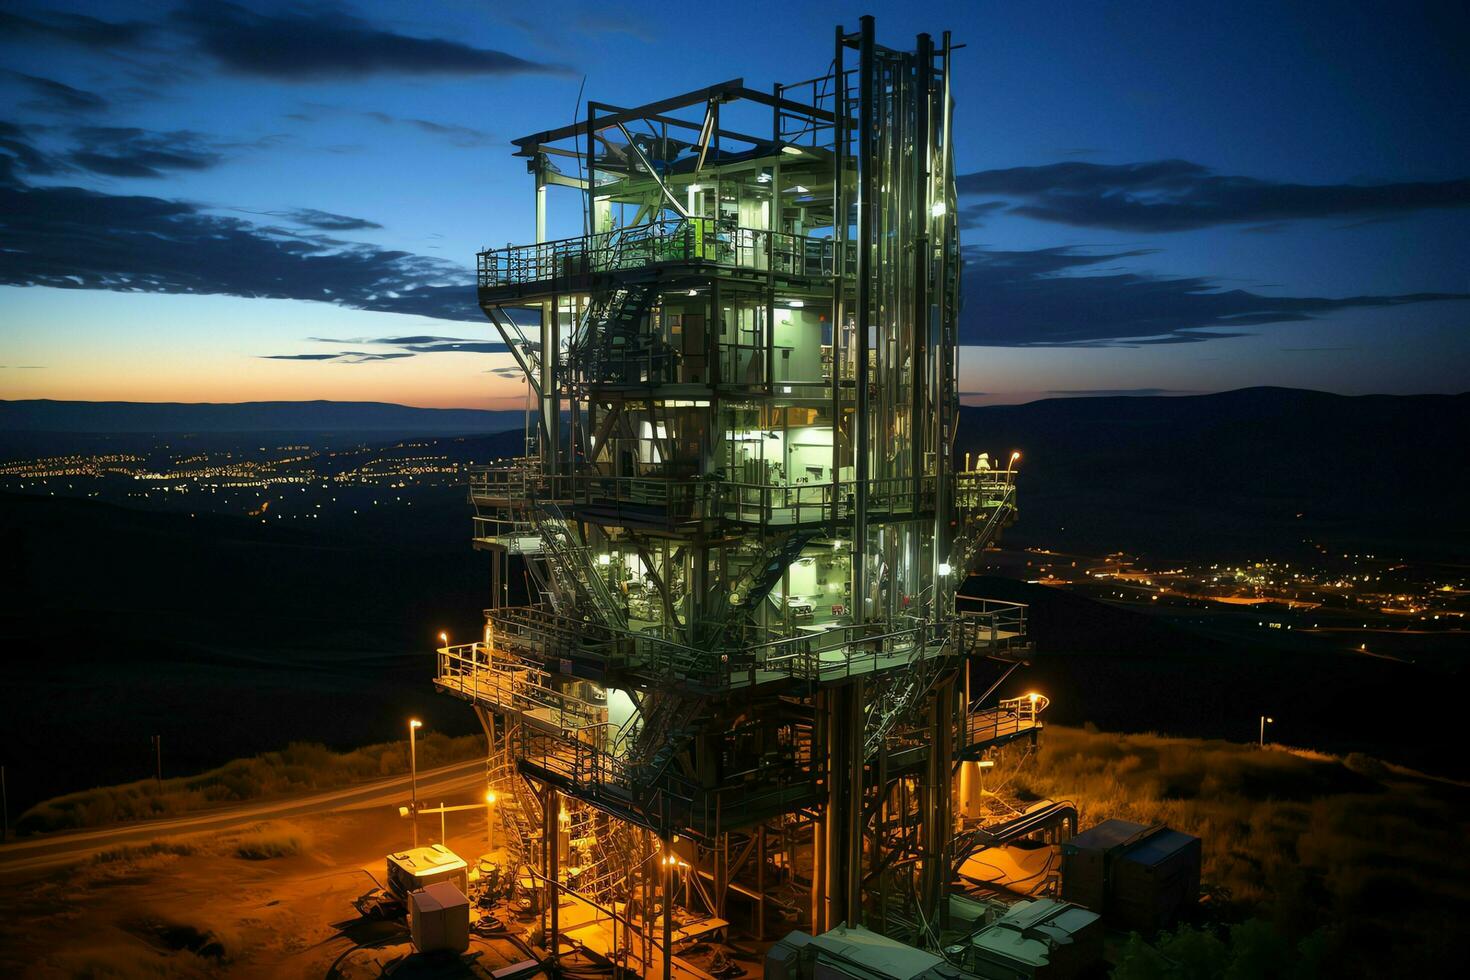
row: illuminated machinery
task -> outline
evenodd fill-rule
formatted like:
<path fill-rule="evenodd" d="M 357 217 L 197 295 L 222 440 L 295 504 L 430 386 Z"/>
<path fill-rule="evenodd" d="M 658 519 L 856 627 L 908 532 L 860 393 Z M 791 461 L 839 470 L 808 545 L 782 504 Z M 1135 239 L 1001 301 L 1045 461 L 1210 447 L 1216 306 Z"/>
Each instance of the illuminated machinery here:
<path fill-rule="evenodd" d="M 911 53 L 877 46 L 870 17 L 856 34 L 838 30 L 830 73 L 763 93 L 735 80 L 631 109 L 591 101 L 579 122 L 515 141 L 535 180 L 536 242 L 478 255 L 479 302 L 524 372 L 534 406 L 526 458 L 474 474 L 477 545 L 492 555 L 492 598 L 483 641 L 440 649 L 438 687 L 473 703 L 495 746 L 491 777 L 525 888 L 542 907 L 552 935 L 602 915 L 615 945 L 648 973 L 668 965 L 661 952 L 695 928 L 675 904 L 716 930 L 735 924 L 759 936 L 776 913 L 817 932 L 846 920 L 910 941 L 925 941 L 949 880 L 955 767 L 1000 742 L 1037 734 L 1035 712 L 978 707 L 1025 648 L 1024 607 L 1004 602 L 956 600 L 956 587 L 1016 509 L 1011 468 L 957 473 L 954 460 L 959 255 L 951 145 L 950 40 L 920 35 Z M 578 198 L 567 237 L 550 239 L 549 191 Z M 525 565 L 531 604 L 509 604 L 511 573 Z"/>

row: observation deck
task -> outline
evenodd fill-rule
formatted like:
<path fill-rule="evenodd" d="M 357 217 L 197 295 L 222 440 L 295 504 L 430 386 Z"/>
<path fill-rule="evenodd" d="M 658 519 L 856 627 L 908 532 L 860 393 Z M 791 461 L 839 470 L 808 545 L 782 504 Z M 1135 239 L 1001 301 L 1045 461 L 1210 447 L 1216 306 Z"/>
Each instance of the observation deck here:
<path fill-rule="evenodd" d="M 773 276 L 779 280 L 808 282 L 830 278 L 837 270 L 834 242 L 829 238 L 816 238 L 770 230 L 744 227 L 723 219 L 693 217 L 663 219 L 606 232 L 484 251 L 477 254 L 477 282 L 481 303 L 499 303 L 548 295 L 591 292 L 594 277 L 615 273 L 645 273 L 651 276 L 673 269 L 719 274 Z"/>

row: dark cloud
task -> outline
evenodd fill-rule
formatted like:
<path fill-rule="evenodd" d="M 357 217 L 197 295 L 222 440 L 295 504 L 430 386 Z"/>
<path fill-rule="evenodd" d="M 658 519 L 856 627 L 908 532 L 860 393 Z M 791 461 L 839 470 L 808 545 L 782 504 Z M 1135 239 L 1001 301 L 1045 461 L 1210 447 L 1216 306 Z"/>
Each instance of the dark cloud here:
<path fill-rule="evenodd" d="M 307 338 L 310 342 L 331 344 L 378 345 L 398 348 L 404 352 L 394 356 L 412 356 L 416 354 L 445 353 L 504 353 L 508 349 L 503 342 L 478 340 L 467 338 L 431 336 L 413 336 L 339 339 L 318 337 Z"/>
<path fill-rule="evenodd" d="M 312 361 L 336 361 L 342 363 L 368 363 L 412 357 L 411 353 L 344 351 L 335 353 L 311 353 L 259 355 L 262 359 Z"/>
<path fill-rule="evenodd" d="M 107 176 L 130 178 L 159 178 L 168 172 L 208 170 L 221 162 L 224 156 L 199 134 L 187 131 L 159 133 L 128 127 L 83 127 L 74 131 L 80 145 L 66 156 L 70 163 L 86 171 Z"/>
<path fill-rule="evenodd" d="M 347 231 L 380 229 L 383 225 L 367 219 L 348 216 L 311 208 L 296 208 L 278 214 L 300 225 L 327 231 Z"/>
<path fill-rule="evenodd" d="M 1110 166 L 1073 160 L 1044 166 L 998 169 L 963 175 L 957 181 L 962 194 L 998 196 L 1019 202 L 1008 213 L 1075 226 L 1146 232 L 1180 231 L 1234 223 L 1263 223 L 1363 215 L 1379 217 L 1428 209 L 1455 208 L 1470 205 L 1470 179 L 1429 182 L 1317 185 L 1283 183 L 1247 177 L 1216 175 L 1201 165 L 1180 159 Z"/>
<path fill-rule="evenodd" d="M 982 227 L 986 218 L 992 214 L 1007 207 L 1007 201 L 986 201 L 982 202 L 961 204 L 958 209 L 958 224 L 963 229 L 974 229 Z"/>
<path fill-rule="evenodd" d="M 173 22 L 205 52 L 230 71 L 290 81 L 353 77 L 384 73 L 413 74 L 502 75 L 566 71 L 560 67 L 536 63 L 502 51 L 474 47 L 457 41 L 407 36 L 379 28 L 332 5 L 301 5 L 275 13 L 258 13 L 233 4 L 203 0 L 192 0 L 174 13 Z"/>
<path fill-rule="evenodd" d="M 1267 296 L 1240 289 L 1222 289 L 1217 281 L 1203 277 L 1161 277 L 1102 266 L 1148 254 L 1147 250 L 1101 252 L 1062 247 L 1029 251 L 1005 251 L 968 247 L 963 278 L 964 304 L 961 319 L 961 342 L 969 344 L 1023 347 L 1107 347 L 1190 343 L 1251 335 L 1251 328 L 1268 324 L 1309 320 L 1343 309 L 1397 306 L 1439 300 L 1465 300 L 1470 294 L 1417 294 L 1336 298 Z"/>
<path fill-rule="evenodd" d="M 30 128 L 9 122 L 0 121 L 0 184 L 12 181 L 14 172 L 18 171 L 33 175 L 50 176 L 65 168 L 50 155 L 35 147 Z"/>
<path fill-rule="evenodd" d="M 395 250 L 259 226 L 241 219 L 208 214 L 194 204 L 143 196 L 112 195 L 74 187 L 31 187 L 0 171 L 0 237 L 7 245 L 0 253 L 0 284 L 168 293 L 209 294 L 322 301 L 346 307 L 482 323 L 468 270 L 444 261 Z"/>
<path fill-rule="evenodd" d="M 98 111 L 108 108 L 108 101 L 99 94 L 76 88 L 52 79 L 8 70 L 3 73 L 23 84 L 33 93 L 33 98 L 22 105 L 27 108 L 48 112 L 70 113 Z"/>
<path fill-rule="evenodd" d="M 340 339 L 314 337 L 306 338 L 313 342 L 332 344 L 374 344 L 396 346 L 426 345 L 475 342 L 468 338 L 446 337 L 421 335 L 417 336 Z"/>
<path fill-rule="evenodd" d="M 110 22 L 86 15 L 60 12 L 48 12 L 27 16 L 0 10 L 0 39 L 21 42 L 30 40 L 57 41 L 94 49 L 133 46 L 150 30 L 150 25 L 140 21 Z"/>

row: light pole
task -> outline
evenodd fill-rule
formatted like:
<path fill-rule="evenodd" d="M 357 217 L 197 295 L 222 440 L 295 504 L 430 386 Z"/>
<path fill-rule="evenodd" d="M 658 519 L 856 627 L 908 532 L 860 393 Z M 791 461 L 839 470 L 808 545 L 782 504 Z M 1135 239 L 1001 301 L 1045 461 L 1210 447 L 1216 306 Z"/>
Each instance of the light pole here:
<path fill-rule="evenodd" d="M 418 844 L 417 823 L 416 770 L 416 731 L 423 725 L 419 719 L 410 719 L 409 724 L 410 758 L 411 770 L 411 794 L 410 815 L 412 823 L 413 847 L 417 848 Z"/>
<path fill-rule="evenodd" d="M 493 790 L 488 790 L 485 797 L 486 808 L 487 854 L 494 851 L 494 836 L 493 832 L 494 824 L 494 807 L 497 801 L 497 796 Z"/>
<path fill-rule="evenodd" d="M 1259 747 L 1264 748 L 1264 744 L 1265 725 L 1274 723 L 1274 719 L 1264 715 L 1260 715 L 1260 724 Z"/>

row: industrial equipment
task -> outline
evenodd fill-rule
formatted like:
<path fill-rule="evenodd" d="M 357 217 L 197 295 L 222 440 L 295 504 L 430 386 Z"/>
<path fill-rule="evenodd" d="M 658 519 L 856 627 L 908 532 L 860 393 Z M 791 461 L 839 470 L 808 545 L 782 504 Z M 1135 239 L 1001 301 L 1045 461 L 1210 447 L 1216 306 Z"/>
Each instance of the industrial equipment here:
<path fill-rule="evenodd" d="M 992 980 L 1064 980 L 1081 975 L 1101 962 L 1103 954 L 1103 926 L 1099 915 L 1077 905 L 1050 899 L 1019 902 L 1003 916 L 951 950 L 951 959 L 960 962 L 970 973 Z"/>
<path fill-rule="evenodd" d="M 410 931 L 413 944 L 420 953 L 431 953 L 443 951 L 458 953 L 466 951 L 469 944 L 469 903 L 464 893 L 450 880 L 442 880 L 411 892 L 408 897 Z"/>
<path fill-rule="evenodd" d="M 386 861 L 386 874 L 387 890 L 401 900 L 407 900 L 412 893 L 439 882 L 450 882 L 464 895 L 468 890 L 468 872 L 466 863 L 441 843 L 388 854 Z"/>
<path fill-rule="evenodd" d="M 645 971 L 670 975 L 679 936 L 724 933 L 737 919 L 759 939 L 777 912 L 823 935 L 844 922 L 929 946 L 953 876 L 953 773 L 997 745 L 1039 737 L 1044 696 L 986 702 L 1028 651 L 1024 605 L 956 595 L 983 551 L 1016 516 L 1015 464 L 971 469 L 956 460 L 959 276 L 951 38 L 919 34 L 910 51 L 880 45 L 868 16 L 856 31 L 835 30 L 831 65 L 809 80 L 757 90 L 738 78 L 633 108 L 592 100 L 577 121 L 513 141 L 534 180 L 535 242 L 479 253 L 478 302 L 526 378 L 529 418 L 523 457 L 473 472 L 474 545 L 491 556 L 491 596 L 481 639 L 438 649 L 437 687 L 472 704 L 494 747 L 489 776 L 518 880 L 541 912 L 550 949 L 565 928 Z M 527 602 L 512 602 L 512 580 L 524 577 Z M 549 203 L 560 194 L 576 205 L 561 215 Z"/>
<path fill-rule="evenodd" d="M 1151 826 L 1114 819 L 1105 821 L 1062 844 L 1062 897 L 1102 914 L 1110 926 L 1150 934 L 1173 923 L 1198 901 L 1201 863 L 1201 839 L 1160 825 Z"/>

